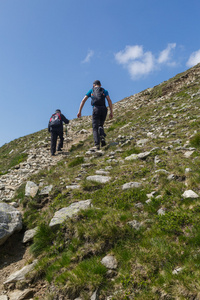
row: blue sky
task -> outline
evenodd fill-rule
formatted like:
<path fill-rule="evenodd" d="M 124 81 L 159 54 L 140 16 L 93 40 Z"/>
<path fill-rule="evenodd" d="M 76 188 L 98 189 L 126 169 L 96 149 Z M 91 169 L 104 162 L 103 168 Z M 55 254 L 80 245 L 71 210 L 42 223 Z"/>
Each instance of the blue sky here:
<path fill-rule="evenodd" d="M 154 0 L 116 0 L 8 0 L 0 0 L 0 83 L 1 123 L 0 146 L 12 140 L 40 130 L 46 128 L 51 114 L 59 107 L 68 119 L 72 119 L 76 117 L 81 100 L 91 87 L 94 80 L 99 79 L 103 87 L 108 90 L 113 103 L 160 83 L 191 67 L 200 62 L 200 49 L 199 36 L 200 20 L 199 16 L 200 6 L 199 0 L 170 0 L 166 1 Z M 83 108 L 82 115 L 90 115 L 92 111 L 89 99 Z"/>

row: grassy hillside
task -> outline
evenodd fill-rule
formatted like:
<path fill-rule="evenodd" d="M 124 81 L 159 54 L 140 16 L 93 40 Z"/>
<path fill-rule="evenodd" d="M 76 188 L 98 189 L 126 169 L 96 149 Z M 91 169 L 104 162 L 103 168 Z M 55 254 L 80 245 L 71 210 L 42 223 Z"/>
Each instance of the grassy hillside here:
<path fill-rule="evenodd" d="M 43 180 L 44 185 L 53 184 L 53 189 L 49 197 L 37 196 L 33 199 L 25 197 L 24 184 L 19 188 L 14 200 L 19 201 L 24 212 L 24 227 L 28 229 L 40 226 L 31 246 L 31 254 L 39 260 L 35 271 L 32 275 L 32 284 L 36 287 L 43 282 L 48 282 L 45 292 L 46 299 L 60 299 L 58 295 L 64 299 L 89 299 L 94 291 L 98 291 L 99 299 L 143 299 L 199 299 L 200 295 L 200 226 L 200 199 L 184 198 L 183 193 L 187 190 L 191 190 L 200 195 L 200 120 L 200 65 L 197 66 L 157 86 L 122 100 L 114 105 L 114 119 L 106 121 L 107 145 L 102 156 L 87 158 L 86 153 L 93 143 L 92 136 L 73 146 L 70 151 L 55 167 L 32 176 L 31 180 L 38 184 Z M 0 170 L 3 174 L 13 165 L 26 158 L 24 150 L 30 148 L 32 140 L 39 146 L 39 141 L 47 139 L 46 131 L 42 132 L 16 140 L 0 148 Z M 92 199 L 92 207 L 79 213 L 75 218 L 69 219 L 58 228 L 51 230 L 48 224 L 56 211 L 77 201 Z M 85 179 L 90 175 L 95 175 L 98 170 L 108 171 L 112 181 L 103 184 Z M 117 269 L 109 271 L 101 262 L 102 258 L 109 254 L 115 255 L 118 263 Z M 82 122 L 78 120 L 73 121 L 79 128 L 88 128 L 89 121 L 86 117 Z M 130 182 L 142 183 L 140 187 L 127 189 L 122 188 L 124 184 Z M 81 188 L 71 190 L 65 187 L 77 182 Z M 136 159 L 126 160 L 131 154 L 146 154 Z M 34 299 L 40 299 L 41 290 L 38 290 Z M 8 154 L 14 149 L 15 153 Z"/>

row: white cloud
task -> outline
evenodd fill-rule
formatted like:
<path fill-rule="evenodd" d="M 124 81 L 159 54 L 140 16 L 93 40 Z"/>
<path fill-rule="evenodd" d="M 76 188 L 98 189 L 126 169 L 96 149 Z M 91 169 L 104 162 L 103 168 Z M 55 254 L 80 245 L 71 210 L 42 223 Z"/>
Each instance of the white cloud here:
<path fill-rule="evenodd" d="M 151 52 L 145 52 L 143 51 L 143 47 L 138 45 L 134 45 L 136 46 L 126 46 L 125 49 L 115 54 L 115 58 L 118 63 L 123 65 L 126 69 L 127 68 L 130 74 L 132 79 L 134 79 L 138 77 L 138 76 L 145 75 L 152 71 L 154 67 L 154 58 Z"/>
<path fill-rule="evenodd" d="M 168 44 L 167 48 L 162 51 L 161 52 L 158 58 L 158 63 L 160 64 L 169 62 L 171 57 L 171 53 L 172 49 L 174 49 L 176 47 L 176 43 L 171 43 L 169 44 Z"/>
<path fill-rule="evenodd" d="M 123 50 L 115 54 L 115 57 L 118 62 L 118 63 L 123 64 L 127 63 L 131 60 L 133 60 L 139 58 L 143 55 L 143 47 L 141 46 L 135 45 L 137 46 L 126 46 L 125 50 Z"/>
<path fill-rule="evenodd" d="M 199 63 L 200 63 L 200 50 L 193 52 L 190 56 L 186 64 L 188 67 L 191 67 Z"/>
<path fill-rule="evenodd" d="M 154 68 L 154 58 L 151 52 L 145 52 L 147 53 L 143 53 L 143 54 L 140 58 L 140 60 L 136 60 L 131 62 L 128 67 L 128 69 L 132 79 L 136 79 L 139 76 L 145 75 L 150 73 Z"/>
<path fill-rule="evenodd" d="M 171 60 L 172 54 L 172 50 L 176 47 L 176 43 L 172 43 L 168 44 L 167 48 L 160 52 L 159 58 L 155 58 L 155 55 L 150 51 L 144 52 L 143 47 L 144 46 L 138 45 L 130 46 L 126 46 L 125 49 L 115 54 L 115 60 L 120 64 L 127 69 L 132 79 L 136 79 L 141 77 L 142 76 L 147 75 L 156 69 L 162 64 L 166 64 L 169 66 L 173 66 L 176 64 Z"/>
<path fill-rule="evenodd" d="M 90 62 L 91 59 L 94 54 L 94 51 L 93 50 L 89 50 L 87 56 L 85 58 L 82 62 L 82 63 L 86 63 Z"/>

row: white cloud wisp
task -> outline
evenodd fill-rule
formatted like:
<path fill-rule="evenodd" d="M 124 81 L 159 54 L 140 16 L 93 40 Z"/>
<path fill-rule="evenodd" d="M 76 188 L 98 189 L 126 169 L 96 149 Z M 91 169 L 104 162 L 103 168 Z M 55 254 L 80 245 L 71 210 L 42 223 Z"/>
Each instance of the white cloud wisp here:
<path fill-rule="evenodd" d="M 188 67 L 192 67 L 197 64 L 200 63 L 200 50 L 193 52 L 190 56 L 186 64 Z"/>
<path fill-rule="evenodd" d="M 172 50 L 176 47 L 176 43 L 172 43 L 168 44 L 167 48 L 162 51 L 161 52 L 158 58 L 158 62 L 159 64 L 166 63 L 170 61 L 171 55 Z"/>
<path fill-rule="evenodd" d="M 94 54 L 94 51 L 93 50 L 89 50 L 87 55 L 83 61 L 81 62 L 84 63 L 89 63 Z"/>
<path fill-rule="evenodd" d="M 167 48 L 162 51 L 157 59 L 155 57 L 151 51 L 145 52 L 144 53 L 143 46 L 139 45 L 130 46 L 126 46 L 125 49 L 115 54 L 115 60 L 120 64 L 127 69 L 132 79 L 134 80 L 146 75 L 155 70 L 159 65 L 164 64 L 173 65 L 172 61 L 171 60 L 172 54 L 172 50 L 176 47 L 176 43 L 172 43 L 168 44 Z"/>

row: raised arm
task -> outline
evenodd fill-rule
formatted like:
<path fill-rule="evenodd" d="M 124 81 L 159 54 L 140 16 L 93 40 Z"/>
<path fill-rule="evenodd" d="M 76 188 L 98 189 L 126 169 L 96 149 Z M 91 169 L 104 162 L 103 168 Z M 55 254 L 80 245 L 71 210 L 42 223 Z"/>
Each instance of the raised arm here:
<path fill-rule="evenodd" d="M 77 116 L 79 119 L 81 116 L 81 112 L 84 105 L 88 98 L 87 94 L 82 100 L 81 102 Z"/>

